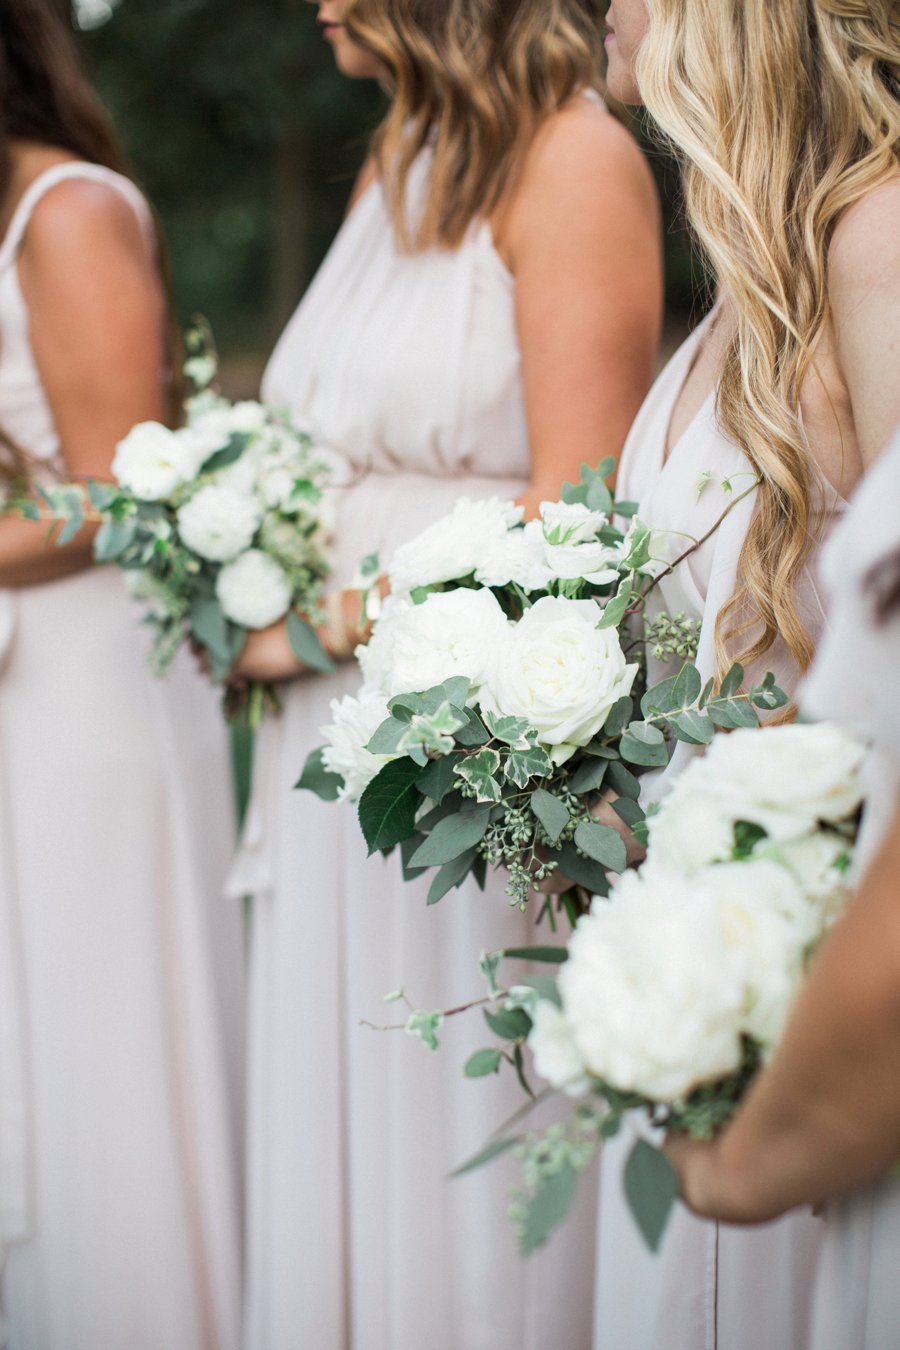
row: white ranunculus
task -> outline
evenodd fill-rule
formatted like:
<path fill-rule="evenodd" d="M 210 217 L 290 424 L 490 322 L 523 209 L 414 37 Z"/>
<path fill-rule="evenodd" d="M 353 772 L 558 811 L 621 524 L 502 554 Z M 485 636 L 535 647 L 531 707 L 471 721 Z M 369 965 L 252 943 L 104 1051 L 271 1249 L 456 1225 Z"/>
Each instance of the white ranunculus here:
<path fill-rule="evenodd" d="M 363 690 L 356 698 L 348 695 L 331 701 L 332 723 L 321 729 L 327 743 L 321 756 L 324 768 L 344 778 L 344 785 L 340 791 L 340 798 L 355 802 L 379 771 L 393 756 L 373 754 L 365 748 L 377 728 L 389 715 L 386 698 L 376 692 Z"/>
<path fill-rule="evenodd" d="M 549 1000 L 542 999 L 537 1001 L 531 1011 L 533 1026 L 528 1038 L 528 1044 L 533 1054 L 535 1072 L 552 1085 L 572 1096 L 582 1095 L 591 1087 L 585 1065 L 574 1041 L 567 1018 L 558 1006 Z"/>
<path fill-rule="evenodd" d="M 627 663 L 615 629 L 597 629 L 601 610 L 592 602 L 544 596 L 525 612 L 522 618 L 509 628 L 507 641 L 496 649 L 481 702 L 492 711 L 527 719 L 556 764 L 561 764 L 600 731 L 613 705 L 630 691 L 638 666 Z"/>
<path fill-rule="evenodd" d="M 390 695 L 426 690 L 452 677 L 466 676 L 470 683 L 470 696 L 474 696 L 483 684 L 491 658 L 505 642 L 510 626 L 492 591 L 461 588 L 446 592 L 432 592 L 421 604 L 407 607 L 398 613 L 391 638 L 390 668 L 387 675 L 387 691 Z"/>
<path fill-rule="evenodd" d="M 285 572 L 272 557 L 258 549 L 249 549 L 223 567 L 216 580 L 216 593 L 226 617 L 233 622 L 251 629 L 262 629 L 282 618 L 289 610 L 291 599 L 291 587 Z"/>
<path fill-rule="evenodd" d="M 140 500 L 154 501 L 166 499 L 180 486 L 195 477 L 199 469 L 206 443 L 198 438 L 188 429 L 173 431 L 159 423 L 147 422 L 136 425 L 117 446 L 112 465 L 113 474 L 119 483 Z"/>
<path fill-rule="evenodd" d="M 263 516 L 256 501 L 226 486 L 212 484 L 202 488 L 179 509 L 177 515 L 178 526 L 183 542 L 198 555 L 211 561 L 228 562 L 248 548 Z"/>
<path fill-rule="evenodd" d="M 591 913 L 580 920 L 569 943 L 569 958 L 561 970 L 559 985 L 564 1010 L 578 1051 L 589 1071 L 620 1090 L 638 1092 L 660 1102 L 674 1102 L 688 1095 L 694 1087 L 736 1071 L 742 1059 L 741 1032 L 745 1000 L 742 959 L 727 948 L 715 901 L 682 878 L 657 873 L 651 878 L 629 873 L 620 880 L 609 900 L 596 900 Z"/>
<path fill-rule="evenodd" d="M 744 729 L 715 738 L 705 757 L 709 773 L 724 794 L 734 818 L 756 822 L 774 838 L 788 839 L 813 831 L 817 821 L 840 821 L 852 814 L 863 800 L 859 770 L 866 751 L 862 744 L 835 724 L 823 723 L 812 725 L 792 725 L 763 729 Z"/>
<path fill-rule="evenodd" d="M 547 590 L 556 575 L 546 563 L 544 540 L 540 522 L 533 520 L 520 529 L 511 529 L 502 535 L 487 542 L 482 558 L 475 571 L 475 580 L 485 586 L 498 587 L 513 583 L 529 593 Z"/>
<path fill-rule="evenodd" d="M 458 500 L 453 510 L 397 549 L 388 569 L 388 575 L 392 591 L 397 594 L 408 594 L 416 588 L 462 578 L 473 574 L 491 545 L 522 519 L 522 509 L 512 502 L 495 498 L 474 500 L 464 497 Z"/>

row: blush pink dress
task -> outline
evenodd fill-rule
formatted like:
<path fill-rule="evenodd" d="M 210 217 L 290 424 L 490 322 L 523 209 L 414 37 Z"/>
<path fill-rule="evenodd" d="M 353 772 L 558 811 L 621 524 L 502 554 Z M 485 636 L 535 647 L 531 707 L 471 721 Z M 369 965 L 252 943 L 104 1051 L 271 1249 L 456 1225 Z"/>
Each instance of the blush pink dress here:
<path fill-rule="evenodd" d="M 677 1206 L 657 1256 L 647 1250 L 626 1207 L 622 1182 L 623 1163 L 634 1138 L 634 1128 L 605 1148 L 602 1168 L 595 1350 L 796 1350 L 806 1344 L 816 1258 L 824 1225 L 822 1220 L 802 1212 L 756 1229 L 739 1229 L 697 1219 Z M 695 539 L 701 539 L 753 480 L 750 464 L 717 423 L 715 394 L 711 394 L 664 462 L 672 412 L 712 316 L 708 316 L 663 370 L 636 419 L 623 453 L 618 481 L 618 497 L 639 502 L 639 517 L 656 530 L 655 555 L 671 562 Z M 753 494 L 736 503 L 709 540 L 660 584 L 648 602 L 648 615 L 680 612 L 701 622 L 697 664 L 705 680 L 715 672 L 714 638 L 716 614 L 733 592 L 739 555 L 753 511 Z M 645 778 L 644 801 L 661 798 L 696 750 L 679 743 L 667 768 Z M 804 622 L 814 637 L 824 629 L 825 609 L 810 570 L 799 595 Z M 799 675 L 785 647 L 779 641 L 761 662 L 762 670 L 772 669 L 786 692 L 794 692 Z M 651 652 L 648 659 L 650 682 L 674 672 L 654 660 Z M 830 500 L 825 508 L 830 517 L 841 504 Z"/>
<path fill-rule="evenodd" d="M 461 1069 L 470 1051 L 487 1042 L 480 1014 L 446 1023 L 437 1055 L 401 1032 L 375 1032 L 360 1022 L 397 1022 L 397 1009 L 382 998 L 402 985 L 419 1007 L 446 1008 L 484 994 L 479 953 L 533 940 L 535 914 L 510 910 L 501 879 L 482 892 L 470 883 L 426 909 L 427 884 L 403 882 L 398 857 L 368 859 L 354 810 L 291 791 L 308 753 L 321 742 L 331 700 L 359 688 L 355 664 L 327 677 L 302 678 L 285 689 L 283 716 L 266 724 L 259 739 L 253 796 L 233 888 L 253 893 L 250 1064 L 249 1282 L 246 1350 L 404 1350 L 589 1350 L 596 1204 L 586 1183 L 579 1211 L 543 1254 L 526 1264 L 518 1257 L 506 1211 L 516 1168 L 508 1159 L 454 1182 L 446 1174 L 477 1151 L 524 1099 L 512 1076 L 466 1082 Z M 359 200 L 273 355 L 263 384 L 267 400 L 294 408 L 353 467 L 356 484 L 339 494 L 335 586 L 350 584 L 361 557 L 376 549 L 386 561 L 396 545 L 451 509 L 459 495 L 515 497 L 529 481 L 529 451 L 515 319 L 515 288 L 484 224 L 475 224 L 458 249 L 399 253 L 381 187 L 375 183 Z M 414 167 L 409 206 L 415 212 L 424 193 L 427 158 Z"/>
<path fill-rule="evenodd" d="M 240 1302 L 237 1133 L 241 1042 L 241 937 L 237 915 L 220 898 L 234 831 L 226 740 L 213 693 L 185 662 L 166 683 L 154 680 L 146 666 L 146 632 L 115 568 L 98 569 L 0 594 L 0 1313 L 0 1345 L 24 1350 L 237 1350 Z M 0 248 L 0 427 L 35 458 L 61 470 L 59 439 L 30 346 L 28 310 L 18 280 L 18 257 L 35 206 L 61 182 L 87 178 L 125 196 L 151 236 L 147 204 L 130 182 L 102 168 L 71 162 L 40 175 L 22 199 Z"/>

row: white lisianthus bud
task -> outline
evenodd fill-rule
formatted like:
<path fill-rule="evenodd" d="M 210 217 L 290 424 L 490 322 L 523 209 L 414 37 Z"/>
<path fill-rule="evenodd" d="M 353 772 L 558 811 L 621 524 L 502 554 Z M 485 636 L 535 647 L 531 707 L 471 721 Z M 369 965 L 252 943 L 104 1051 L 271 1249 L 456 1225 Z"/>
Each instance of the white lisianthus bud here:
<path fill-rule="evenodd" d="M 183 542 L 198 555 L 211 561 L 228 562 L 248 548 L 261 521 L 262 512 L 256 501 L 225 486 L 213 484 L 202 488 L 177 511 L 178 528 Z"/>
<path fill-rule="evenodd" d="M 260 550 L 251 548 L 223 567 L 216 580 L 216 594 L 226 617 L 235 623 L 251 629 L 262 629 L 282 618 L 290 607 L 291 588 L 286 574 L 276 561 Z"/>

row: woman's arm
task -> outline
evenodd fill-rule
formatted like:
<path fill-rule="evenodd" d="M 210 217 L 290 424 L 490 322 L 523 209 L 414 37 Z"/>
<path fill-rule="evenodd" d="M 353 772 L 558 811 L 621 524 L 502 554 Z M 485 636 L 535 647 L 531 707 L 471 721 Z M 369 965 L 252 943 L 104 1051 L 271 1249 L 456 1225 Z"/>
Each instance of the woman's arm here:
<path fill-rule="evenodd" d="M 546 123 L 528 155 L 520 184 L 494 223 L 496 245 L 516 282 L 516 312 L 531 455 L 531 483 L 521 499 L 530 517 L 543 499 L 557 500 L 563 480 L 577 481 L 582 463 L 596 464 L 608 455 L 618 460 L 627 433 L 651 382 L 657 354 L 662 310 L 661 228 L 658 201 L 649 168 L 632 136 L 604 109 L 580 97 Z"/>
<path fill-rule="evenodd" d="M 672 1137 L 666 1148 L 680 1175 L 683 1197 L 697 1214 L 740 1224 L 769 1220 L 798 1205 L 816 1202 L 878 1178 L 900 1158 L 900 809 L 851 906 L 819 953 L 778 1050 L 755 1084 L 735 1121 L 711 1144 L 698 1144 Z"/>
<path fill-rule="evenodd" d="M 113 187 L 80 179 L 60 184 L 38 204 L 30 221 L 20 257 L 19 274 L 28 309 L 32 349 L 58 433 L 65 469 L 73 477 L 109 478 L 115 446 L 137 421 L 165 418 L 163 375 L 165 339 L 165 299 L 156 263 L 134 210 Z M 94 527 L 86 526 L 70 544 L 60 549 L 46 543 L 46 526 L 8 517 L 0 521 L 0 586 L 29 586 L 90 567 Z"/>

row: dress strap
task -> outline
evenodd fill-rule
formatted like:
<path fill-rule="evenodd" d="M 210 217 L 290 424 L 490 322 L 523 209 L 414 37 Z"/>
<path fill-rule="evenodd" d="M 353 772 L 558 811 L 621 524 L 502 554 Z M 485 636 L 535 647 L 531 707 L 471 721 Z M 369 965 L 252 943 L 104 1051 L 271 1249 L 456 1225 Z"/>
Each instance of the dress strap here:
<path fill-rule="evenodd" d="M 153 233 L 152 218 L 145 198 L 130 179 L 106 167 L 82 161 L 74 161 L 57 165 L 43 172 L 29 185 L 15 209 L 8 229 L 0 245 L 0 271 L 14 263 L 18 257 L 31 217 L 36 207 L 45 195 L 62 182 L 80 179 L 102 183 L 118 191 L 132 207 L 149 239 Z"/>

